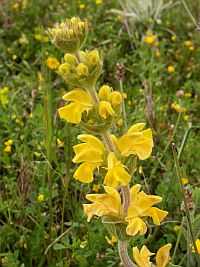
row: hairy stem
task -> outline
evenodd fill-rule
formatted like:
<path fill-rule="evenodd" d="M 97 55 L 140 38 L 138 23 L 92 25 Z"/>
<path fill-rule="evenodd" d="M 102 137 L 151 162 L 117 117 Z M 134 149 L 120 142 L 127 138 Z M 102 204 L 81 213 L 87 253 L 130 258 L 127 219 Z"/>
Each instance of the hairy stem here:
<path fill-rule="evenodd" d="M 125 265 L 123 266 L 130 267 L 136 267 L 138 266 L 134 264 L 130 259 L 128 255 L 127 246 L 128 245 L 127 241 L 123 241 L 119 240 L 118 243 L 118 247 L 120 258 L 122 262 Z"/>

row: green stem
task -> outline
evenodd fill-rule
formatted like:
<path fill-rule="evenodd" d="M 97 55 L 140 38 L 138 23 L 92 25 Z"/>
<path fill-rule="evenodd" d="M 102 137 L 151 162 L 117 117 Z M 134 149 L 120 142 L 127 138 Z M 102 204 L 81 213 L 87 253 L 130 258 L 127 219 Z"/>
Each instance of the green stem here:
<path fill-rule="evenodd" d="M 122 79 L 119 80 L 120 88 L 120 92 L 122 96 L 122 114 L 124 123 L 124 127 L 126 131 L 127 129 L 127 116 L 125 107 L 125 103 L 123 95 L 124 91 L 123 93 L 123 83 Z"/>
<path fill-rule="evenodd" d="M 53 218 L 52 201 L 52 171 L 51 167 L 52 163 L 52 152 L 53 154 L 52 147 L 53 128 L 52 125 L 52 99 L 51 82 L 50 73 L 48 73 L 48 82 L 45 87 L 45 108 L 46 128 L 46 148 L 47 168 L 48 187 L 49 205 L 49 237 L 48 242 L 51 243 L 51 231 Z M 50 249 L 48 256 L 48 261 L 51 262 L 51 251 Z"/>
<path fill-rule="evenodd" d="M 198 263 L 198 266 L 200 266 L 200 259 L 198 255 L 198 250 L 195 242 L 195 238 L 193 233 L 192 224 L 191 220 L 190 213 L 188 206 L 187 200 L 185 195 L 184 188 L 181 178 L 181 172 L 178 158 L 176 150 L 176 147 L 174 143 L 172 143 L 172 146 L 174 158 L 177 172 L 177 175 L 179 183 L 180 189 L 184 203 L 185 211 L 186 211 L 186 215 L 188 223 L 188 226 L 192 240 L 193 245 L 194 247 L 196 259 Z"/>
<path fill-rule="evenodd" d="M 173 263 L 174 259 L 176 255 L 176 253 L 178 249 L 179 244 L 182 232 L 182 230 L 184 222 L 184 218 L 183 216 L 182 220 L 179 232 L 178 236 L 174 250 L 173 255 L 171 261 L 171 263 Z"/>
<path fill-rule="evenodd" d="M 198 26 L 194 17 L 188 7 L 185 1 L 183 0 L 182 1 L 182 3 L 186 11 L 191 19 L 193 23 L 196 27 Z"/>

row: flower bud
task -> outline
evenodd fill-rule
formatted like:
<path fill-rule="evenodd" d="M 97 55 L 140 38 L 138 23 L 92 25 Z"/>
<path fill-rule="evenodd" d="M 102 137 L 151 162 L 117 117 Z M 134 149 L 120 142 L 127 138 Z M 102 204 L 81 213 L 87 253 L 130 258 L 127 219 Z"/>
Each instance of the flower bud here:
<path fill-rule="evenodd" d="M 88 76 L 89 75 L 88 68 L 85 64 L 81 63 L 80 62 L 76 69 L 78 75 L 81 76 Z"/>
<path fill-rule="evenodd" d="M 100 101 L 104 101 L 103 100 L 107 101 L 108 99 L 108 97 L 111 92 L 111 88 L 109 86 L 105 85 L 104 85 L 100 88 L 99 93 L 99 97 Z"/>
<path fill-rule="evenodd" d="M 73 65 L 77 64 L 77 62 L 76 57 L 72 54 L 68 53 L 66 54 L 65 54 L 64 58 L 65 62 Z"/>
<path fill-rule="evenodd" d="M 122 96 L 119 92 L 115 91 L 114 91 L 110 93 L 108 97 L 108 101 L 110 102 L 113 108 L 114 108 L 121 104 L 122 100 Z"/>
<path fill-rule="evenodd" d="M 59 73 L 62 75 L 67 75 L 71 73 L 71 71 L 70 64 L 66 63 L 62 64 L 61 64 L 58 69 Z"/>
<path fill-rule="evenodd" d="M 90 65 L 96 65 L 98 63 L 99 59 L 99 52 L 96 50 L 94 50 L 90 52 L 87 57 L 87 60 Z"/>
<path fill-rule="evenodd" d="M 99 114 L 102 118 L 106 119 L 110 116 L 114 115 L 115 112 L 114 111 L 112 108 L 110 103 L 106 101 L 101 101 L 99 105 Z"/>
<path fill-rule="evenodd" d="M 47 29 L 47 33 L 50 37 L 51 41 L 55 46 L 59 48 L 65 52 L 74 53 L 77 51 L 81 49 L 81 48 L 84 44 L 87 37 L 88 31 L 88 26 L 87 21 L 82 21 L 77 17 L 73 17 L 73 18 L 64 20 L 60 23 L 56 23 L 53 28 L 49 28 Z"/>

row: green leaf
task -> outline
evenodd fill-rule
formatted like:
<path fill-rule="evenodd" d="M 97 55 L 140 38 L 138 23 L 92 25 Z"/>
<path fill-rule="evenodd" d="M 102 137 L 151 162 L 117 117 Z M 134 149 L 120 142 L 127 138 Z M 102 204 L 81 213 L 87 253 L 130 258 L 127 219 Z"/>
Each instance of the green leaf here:
<path fill-rule="evenodd" d="M 53 247 L 54 250 L 60 250 L 68 248 L 66 246 L 62 244 L 56 243 Z"/>

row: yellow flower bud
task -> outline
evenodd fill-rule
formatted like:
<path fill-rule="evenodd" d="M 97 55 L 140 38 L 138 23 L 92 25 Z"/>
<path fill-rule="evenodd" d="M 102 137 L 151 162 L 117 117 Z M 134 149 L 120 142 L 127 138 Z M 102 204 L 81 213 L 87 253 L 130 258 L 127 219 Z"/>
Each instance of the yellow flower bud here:
<path fill-rule="evenodd" d="M 99 105 L 99 114 L 102 118 L 106 119 L 110 116 L 114 115 L 114 110 L 112 108 L 110 103 L 106 101 L 101 101 Z"/>
<path fill-rule="evenodd" d="M 76 64 L 77 63 L 76 58 L 73 54 L 68 53 L 66 54 L 65 54 L 64 58 L 65 62 L 69 63 L 70 64 Z"/>
<path fill-rule="evenodd" d="M 88 76 L 89 74 L 88 68 L 85 64 L 81 63 L 80 62 L 76 69 L 78 75 L 81 76 Z"/>
<path fill-rule="evenodd" d="M 114 106 L 114 108 L 121 104 L 122 100 L 122 96 L 119 92 L 115 91 L 111 93 L 110 93 L 108 97 L 108 100 L 111 104 L 113 108 Z"/>
<path fill-rule="evenodd" d="M 85 23 L 83 22 L 78 22 L 78 26 L 80 30 L 84 30 L 85 26 Z"/>
<path fill-rule="evenodd" d="M 72 73 L 71 72 L 70 64 L 66 63 L 65 63 L 61 65 L 60 64 L 58 71 L 59 69 L 59 73 L 63 75 L 68 74 Z"/>
<path fill-rule="evenodd" d="M 105 101 L 108 100 L 108 97 L 111 92 L 111 87 L 107 86 L 108 85 L 104 85 L 100 88 L 99 93 L 99 97 L 100 101 L 105 100 Z"/>
<path fill-rule="evenodd" d="M 39 202 L 43 202 L 44 200 L 44 195 L 42 194 L 40 194 L 37 199 L 38 199 Z"/>
<path fill-rule="evenodd" d="M 88 55 L 87 58 L 88 63 L 92 65 L 96 65 L 98 63 L 99 59 L 99 52 L 96 50 L 91 51 Z"/>
<path fill-rule="evenodd" d="M 10 153 L 11 151 L 11 146 L 9 145 L 5 147 L 4 150 L 5 152 Z"/>
<path fill-rule="evenodd" d="M 71 21 L 72 24 L 76 24 L 77 22 L 77 18 L 76 17 L 72 17 L 71 20 Z"/>

